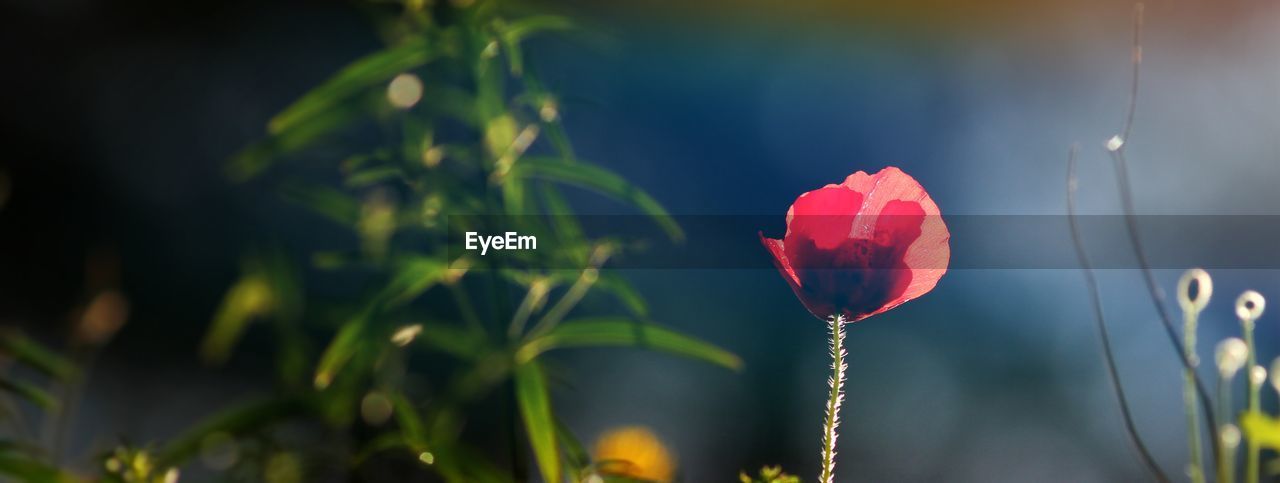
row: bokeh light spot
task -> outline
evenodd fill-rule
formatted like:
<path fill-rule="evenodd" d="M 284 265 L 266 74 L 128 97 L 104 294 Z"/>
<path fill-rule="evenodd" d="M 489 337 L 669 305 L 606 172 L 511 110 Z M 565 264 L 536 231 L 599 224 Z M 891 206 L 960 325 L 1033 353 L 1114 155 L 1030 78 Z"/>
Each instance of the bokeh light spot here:
<path fill-rule="evenodd" d="M 388 87 L 387 93 L 387 97 L 390 103 L 397 108 L 406 109 L 411 108 L 421 100 L 423 92 L 423 83 L 419 77 L 410 73 L 403 73 L 393 78 Z"/>

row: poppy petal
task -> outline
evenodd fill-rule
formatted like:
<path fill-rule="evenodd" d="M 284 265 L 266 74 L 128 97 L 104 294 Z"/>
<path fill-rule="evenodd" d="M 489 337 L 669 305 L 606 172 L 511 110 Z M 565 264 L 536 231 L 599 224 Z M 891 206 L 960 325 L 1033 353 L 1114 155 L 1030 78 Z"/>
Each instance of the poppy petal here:
<path fill-rule="evenodd" d="M 858 207 L 863 204 L 863 194 L 836 185 L 829 186 L 802 194 L 796 199 L 788 213 L 788 228 L 784 240 L 790 243 L 798 236 L 811 240 L 818 249 L 833 249 L 849 238 L 851 229 Z"/>
<path fill-rule="evenodd" d="M 949 260 L 949 234 L 936 205 L 918 182 L 897 168 L 888 167 L 873 175 L 858 171 L 838 185 L 830 185 L 801 195 L 788 211 L 786 236 L 781 241 L 761 238 L 787 282 L 807 309 L 821 319 L 839 312 L 850 321 L 856 321 L 888 310 L 930 291 L 944 274 Z"/>
<path fill-rule="evenodd" d="M 904 292 L 879 312 L 890 309 L 931 291 L 946 271 L 950 256 L 949 242 L 950 234 L 934 201 L 915 179 L 895 167 L 887 167 L 871 177 L 859 172 L 846 179 L 844 185 L 871 186 L 859 216 L 870 213 L 877 214 L 890 224 L 886 228 L 893 229 L 918 223 L 918 234 L 909 244 L 903 257 L 904 267 L 911 269 L 911 279 Z"/>
<path fill-rule="evenodd" d="M 774 264 L 786 281 L 795 289 L 799 286 L 799 280 L 790 264 L 785 252 L 783 240 L 766 238 L 761 231 L 759 235 L 761 242 L 773 257 Z"/>

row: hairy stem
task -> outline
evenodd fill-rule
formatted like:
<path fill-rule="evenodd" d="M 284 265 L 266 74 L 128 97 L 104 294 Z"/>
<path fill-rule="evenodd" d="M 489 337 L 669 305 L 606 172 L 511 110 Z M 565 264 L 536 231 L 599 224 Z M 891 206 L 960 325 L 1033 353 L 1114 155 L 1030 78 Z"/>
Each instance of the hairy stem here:
<path fill-rule="evenodd" d="M 830 394 L 827 402 L 822 445 L 822 470 L 819 481 L 823 483 L 832 483 L 834 479 L 834 473 L 836 450 L 837 430 L 839 422 L 839 412 L 843 399 L 843 387 L 847 366 L 844 359 L 846 354 L 843 344 L 844 340 L 843 326 L 845 321 L 842 315 L 834 315 L 828 321 L 831 333 L 830 350 L 833 360 L 832 367 L 833 373 L 829 380 Z"/>

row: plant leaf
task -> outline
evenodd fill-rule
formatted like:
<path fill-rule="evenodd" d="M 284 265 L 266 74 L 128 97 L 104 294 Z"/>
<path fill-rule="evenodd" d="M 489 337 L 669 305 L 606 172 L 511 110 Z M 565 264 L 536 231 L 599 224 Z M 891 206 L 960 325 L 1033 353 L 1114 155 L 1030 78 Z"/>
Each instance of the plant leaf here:
<path fill-rule="evenodd" d="M 513 175 L 546 179 L 592 190 L 630 204 L 636 207 L 642 212 L 654 219 L 655 223 L 665 231 L 669 238 L 675 241 L 683 240 L 683 231 L 665 209 L 648 194 L 632 185 L 616 174 L 604 168 L 579 161 L 570 163 L 558 158 L 536 157 L 525 157 L 514 164 L 509 174 Z"/>
<path fill-rule="evenodd" d="M 29 401 L 44 409 L 49 409 L 58 405 L 57 399 L 44 390 L 31 384 L 20 381 L 0 378 L 0 390 L 11 393 Z"/>
<path fill-rule="evenodd" d="M 516 396 L 527 434 L 544 481 L 550 483 L 561 481 L 561 474 L 558 442 L 545 375 L 536 361 L 530 361 L 515 367 L 515 384 Z"/>
<path fill-rule="evenodd" d="M 1280 420 L 1256 411 L 1247 411 L 1241 417 L 1241 427 L 1249 440 L 1257 442 L 1261 447 L 1280 451 Z"/>
<path fill-rule="evenodd" d="M 569 467 L 575 474 L 579 473 L 590 464 L 590 456 L 585 449 L 582 444 L 559 418 L 555 418 L 556 431 L 559 441 L 565 452 L 565 460 Z"/>
<path fill-rule="evenodd" d="M 366 324 L 367 318 L 363 316 L 359 316 L 343 325 L 329 345 L 322 354 L 317 366 L 314 378 L 314 384 L 317 389 L 325 389 L 332 383 L 336 375 L 358 349 L 362 342 L 361 337 Z"/>
<path fill-rule="evenodd" d="M 517 77 L 521 76 L 524 72 L 521 42 L 533 34 L 547 31 L 568 30 L 574 28 L 573 24 L 568 18 L 554 15 L 538 15 L 524 18 L 514 21 L 509 24 L 497 23 L 496 25 L 502 45 L 508 60 L 510 72 Z"/>
<path fill-rule="evenodd" d="M 539 191 L 552 228 L 560 245 L 567 248 L 562 252 L 578 265 L 585 265 L 588 258 L 586 239 L 572 209 L 560 193 L 557 187 L 547 182 L 538 183 Z"/>
<path fill-rule="evenodd" d="M 486 348 L 486 340 L 485 335 L 465 327 L 432 322 L 423 324 L 423 329 L 417 339 L 428 348 L 457 357 L 463 360 L 475 360 L 482 356 Z"/>
<path fill-rule="evenodd" d="M 4 454 L 0 456 L 0 475 L 7 475 L 17 478 L 13 481 L 20 481 L 28 483 L 72 483 L 81 481 L 69 475 L 36 459 L 20 455 Z"/>
<path fill-rule="evenodd" d="M 360 203 L 346 193 L 326 186 L 295 181 L 284 182 L 280 187 L 281 196 L 286 200 L 303 206 L 344 226 L 354 227 L 360 218 Z"/>
<path fill-rule="evenodd" d="M 274 297 L 272 288 L 265 275 L 257 270 L 245 275 L 228 290 L 201 344 L 201 356 L 206 362 L 217 363 L 225 362 L 248 325 L 255 318 L 263 315 L 272 310 Z"/>
<path fill-rule="evenodd" d="M 159 467 L 179 465 L 196 454 L 206 437 L 215 433 L 223 433 L 235 436 L 247 434 L 261 429 L 266 426 L 286 419 L 305 416 L 313 410 L 305 399 L 289 398 L 287 399 L 271 399 L 246 403 L 223 410 L 209 417 L 197 425 L 189 429 L 168 443 L 159 454 Z"/>
<path fill-rule="evenodd" d="M 348 188 L 362 188 L 381 183 L 390 180 L 398 179 L 403 177 L 403 170 L 395 166 L 377 166 L 355 171 L 348 175 L 344 183 Z"/>
<path fill-rule="evenodd" d="M 330 108 L 363 89 L 389 80 L 398 74 L 427 64 L 435 57 L 436 51 L 426 39 L 417 38 L 401 45 L 370 54 L 355 61 L 345 67 L 318 87 L 314 88 L 270 120 L 267 130 L 273 134 L 279 134 L 295 126 L 304 120 Z"/>
<path fill-rule="evenodd" d="M 610 293 L 620 301 L 632 315 L 641 318 L 648 317 L 648 308 L 646 302 L 636 289 L 624 278 L 616 274 L 610 273 L 601 274 L 595 285 L 597 289 Z"/>
<path fill-rule="evenodd" d="M 301 150 L 361 117 L 385 105 L 385 97 L 372 93 L 366 95 L 353 97 L 334 104 L 330 108 L 298 121 L 239 152 L 232 157 L 226 169 L 227 174 L 233 181 L 242 181 L 252 178 L 266 169 L 280 156 Z"/>
<path fill-rule="evenodd" d="M 567 17 L 555 15 L 535 15 L 511 21 L 501 33 L 511 42 L 517 43 L 534 34 L 543 32 L 571 30 L 575 27 L 574 23 Z"/>
<path fill-rule="evenodd" d="M 426 451 L 427 439 L 427 434 L 423 426 L 423 419 L 419 411 L 403 393 L 394 393 L 392 399 L 397 421 L 406 441 L 414 449 L 418 451 Z"/>
<path fill-rule="evenodd" d="M 77 371 L 74 365 L 63 357 L 46 348 L 42 345 L 14 330 L 0 330 L 0 353 L 7 354 L 16 360 L 29 366 L 46 375 L 62 380 L 67 380 L 75 376 Z"/>
<path fill-rule="evenodd" d="M 580 347 L 624 346 L 646 348 L 671 353 L 702 360 L 734 370 L 742 368 L 742 360 L 728 351 L 702 341 L 656 325 L 615 317 L 604 317 L 566 321 L 544 335 L 527 342 L 517 351 L 517 361 L 531 360 L 543 352 L 557 348 Z"/>
<path fill-rule="evenodd" d="M 396 272 L 388 285 L 384 288 L 380 298 L 393 305 L 410 301 L 446 278 L 450 275 L 449 264 L 439 258 L 420 256 L 403 257 L 396 265 Z"/>

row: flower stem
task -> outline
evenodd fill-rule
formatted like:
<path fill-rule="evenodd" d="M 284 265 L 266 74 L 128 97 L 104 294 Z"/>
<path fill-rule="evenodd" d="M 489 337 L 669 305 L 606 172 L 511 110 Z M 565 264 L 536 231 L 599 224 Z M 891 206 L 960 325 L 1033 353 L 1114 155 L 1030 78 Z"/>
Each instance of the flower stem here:
<path fill-rule="evenodd" d="M 1198 419 L 1198 404 L 1194 368 L 1197 364 L 1196 351 L 1196 330 L 1198 319 L 1198 314 L 1193 312 L 1184 312 L 1183 349 L 1183 359 L 1189 362 L 1189 366 L 1184 369 L 1184 403 L 1188 427 L 1187 427 L 1190 458 L 1188 469 L 1189 476 L 1191 483 L 1204 483 L 1205 480 Z M 1219 443 L 1215 437 L 1214 448 L 1218 448 Z"/>
<path fill-rule="evenodd" d="M 1217 483 L 1235 483 L 1235 446 L 1224 439 L 1215 442 L 1220 448 L 1223 457 L 1218 461 L 1217 476 Z M 1224 420 L 1229 420 L 1232 411 L 1231 392 L 1232 378 L 1223 376 L 1218 382 L 1220 417 Z"/>
<path fill-rule="evenodd" d="M 1255 366 L 1257 365 L 1254 338 L 1254 322 L 1250 321 L 1244 324 L 1244 331 L 1245 339 L 1248 349 L 1248 355 L 1245 374 L 1246 383 L 1248 390 L 1248 400 L 1247 407 L 1249 412 L 1256 413 L 1260 411 L 1260 401 L 1259 386 L 1264 381 L 1254 381 Z M 1246 483 L 1258 483 L 1260 467 L 1260 448 L 1256 437 L 1249 437 L 1247 441 L 1246 472 L 1245 477 Z M 1227 421 L 1232 420 L 1228 416 Z"/>
<path fill-rule="evenodd" d="M 839 418 L 838 414 L 843 400 L 843 386 L 847 367 L 844 359 L 846 354 L 843 344 L 844 340 L 843 326 L 845 321 L 842 315 L 834 315 L 828 321 L 831 333 L 830 350 L 833 360 L 832 366 L 833 374 L 829 379 L 830 395 L 827 402 L 822 447 L 822 471 L 819 479 L 820 483 L 830 483 L 834 482 L 835 451 Z"/>

